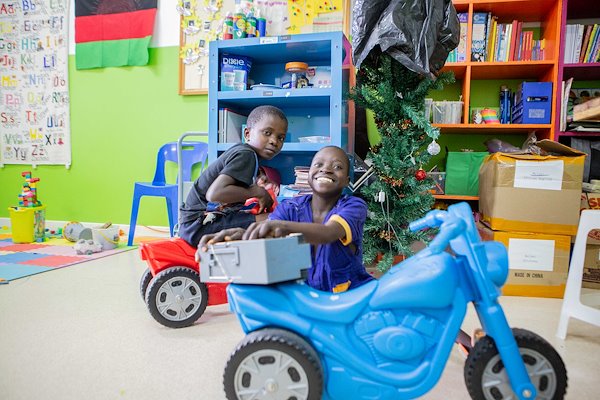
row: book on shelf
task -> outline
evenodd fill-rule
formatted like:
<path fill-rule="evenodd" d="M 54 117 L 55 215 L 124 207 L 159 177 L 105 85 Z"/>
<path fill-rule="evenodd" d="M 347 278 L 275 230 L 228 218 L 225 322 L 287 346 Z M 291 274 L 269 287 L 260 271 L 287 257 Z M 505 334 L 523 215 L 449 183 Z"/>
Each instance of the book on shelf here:
<path fill-rule="evenodd" d="M 468 13 L 459 13 L 457 14 L 459 21 L 460 27 L 460 31 L 459 42 L 458 46 L 449 53 L 447 60 L 447 62 L 466 62 L 466 45 L 467 37 L 468 17 Z"/>
<path fill-rule="evenodd" d="M 488 17 L 489 13 L 480 12 L 473 13 L 472 32 L 471 57 L 471 61 L 477 61 L 481 62 L 486 60 L 486 48 L 487 32 L 486 32 L 488 21 Z"/>
<path fill-rule="evenodd" d="M 245 128 L 247 120 L 247 116 L 236 112 L 227 108 L 219 109 L 218 118 L 218 131 L 219 143 L 241 143 L 243 140 L 243 129 Z"/>

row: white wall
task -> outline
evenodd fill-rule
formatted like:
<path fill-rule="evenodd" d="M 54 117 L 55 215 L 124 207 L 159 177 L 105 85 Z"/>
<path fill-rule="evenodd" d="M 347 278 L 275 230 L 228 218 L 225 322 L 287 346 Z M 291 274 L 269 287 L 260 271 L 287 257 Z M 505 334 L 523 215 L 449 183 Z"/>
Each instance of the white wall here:
<path fill-rule="evenodd" d="M 158 0 L 158 10 L 155 22 L 154 32 L 150 47 L 158 47 L 179 46 L 179 34 L 180 16 L 176 10 L 177 0 Z M 75 54 L 74 24 L 75 18 L 75 11 L 74 0 L 69 0 L 69 55 Z"/>

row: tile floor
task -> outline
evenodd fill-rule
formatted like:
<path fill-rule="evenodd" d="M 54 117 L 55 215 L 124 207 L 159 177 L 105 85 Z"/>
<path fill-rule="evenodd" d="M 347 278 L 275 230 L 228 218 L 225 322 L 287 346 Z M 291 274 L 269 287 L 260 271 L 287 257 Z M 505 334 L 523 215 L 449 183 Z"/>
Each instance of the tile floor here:
<path fill-rule="evenodd" d="M 135 250 L 14 281 L 0 287 L 0 398 L 4 400 L 104 400 L 119 399 L 142 400 L 224 400 L 221 377 L 227 357 L 243 335 L 227 305 L 208 307 L 206 312 L 194 326 L 176 330 L 163 327 L 152 319 L 139 295 L 139 279 L 145 267 Z M 565 360 L 569 375 L 568 399 L 598 399 L 600 390 L 600 328 L 575 320 L 570 321 L 568 338 L 564 341 L 555 338 L 555 334 L 562 300 L 515 297 L 506 297 L 501 300 L 511 325 L 534 330 L 552 343 Z M 440 383 L 422 399 L 468 400 L 463 380 L 463 357 L 457 349 L 453 351 Z M 470 332 L 478 325 L 470 308 L 462 328 Z"/>

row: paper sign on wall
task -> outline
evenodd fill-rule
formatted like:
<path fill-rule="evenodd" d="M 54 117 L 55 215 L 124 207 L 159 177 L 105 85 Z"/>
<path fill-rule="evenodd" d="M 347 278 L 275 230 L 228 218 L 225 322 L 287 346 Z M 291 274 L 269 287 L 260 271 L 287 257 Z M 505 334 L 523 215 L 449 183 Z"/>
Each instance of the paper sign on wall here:
<path fill-rule="evenodd" d="M 515 167 L 514 187 L 517 188 L 543 189 L 548 190 L 562 190 L 562 183 L 564 167 L 564 162 L 561 160 L 553 160 L 541 162 L 537 161 L 516 160 Z"/>
<path fill-rule="evenodd" d="M 555 240 L 525 239 L 510 238 L 508 247 L 509 265 L 509 269 L 529 270 L 540 271 L 552 271 L 554 262 Z"/>
<path fill-rule="evenodd" d="M 0 6 L 0 163 L 9 164 L 71 164 L 69 109 L 68 57 L 68 12 L 69 2 L 65 0 L 57 0 L 49 2 L 37 1 L 9 2 Z"/>

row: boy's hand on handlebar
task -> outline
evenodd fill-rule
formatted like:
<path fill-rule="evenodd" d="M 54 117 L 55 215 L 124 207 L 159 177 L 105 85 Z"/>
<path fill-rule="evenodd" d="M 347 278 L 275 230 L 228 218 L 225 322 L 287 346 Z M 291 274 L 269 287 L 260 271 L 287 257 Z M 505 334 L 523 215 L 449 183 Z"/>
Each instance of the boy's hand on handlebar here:
<path fill-rule="evenodd" d="M 206 252 L 208 249 L 208 245 L 211 245 L 215 243 L 227 241 L 241 240 L 243 235 L 245 231 L 243 228 L 231 228 L 229 229 L 225 229 L 219 232 L 213 234 L 209 234 L 203 235 L 198 245 L 198 250 L 196 253 L 195 258 L 196 262 L 200 262 L 200 251 Z"/>
<path fill-rule="evenodd" d="M 265 220 L 265 221 L 254 223 L 249 226 L 243 236 L 244 241 L 245 240 L 257 239 L 261 238 L 282 237 L 286 236 L 291 232 L 285 228 L 284 222 L 276 220 Z"/>

